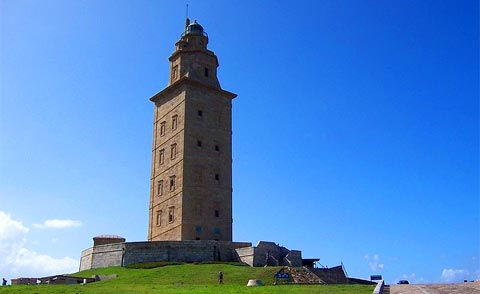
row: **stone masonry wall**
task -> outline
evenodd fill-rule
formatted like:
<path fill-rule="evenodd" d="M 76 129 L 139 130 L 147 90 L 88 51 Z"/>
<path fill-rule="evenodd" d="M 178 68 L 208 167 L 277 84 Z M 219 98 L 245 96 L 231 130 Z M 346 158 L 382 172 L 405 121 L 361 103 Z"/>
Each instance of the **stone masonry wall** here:
<path fill-rule="evenodd" d="M 111 244 L 96 246 L 93 247 L 92 264 L 92 268 L 97 268 L 115 266 L 122 266 L 122 255 L 124 251 L 124 243 L 115 243 Z"/>
<path fill-rule="evenodd" d="M 113 243 L 115 244 L 97 245 L 83 251 L 82 252 L 80 264 L 80 271 L 84 270 L 114 266 L 122 266 L 122 257 L 124 250 L 124 243 Z"/>
<path fill-rule="evenodd" d="M 80 271 L 91 269 L 92 261 L 93 246 L 81 252 L 81 256 L 79 270 Z"/>
<path fill-rule="evenodd" d="M 166 261 L 189 262 L 214 261 L 239 261 L 238 257 L 235 252 L 236 248 L 251 246 L 251 243 L 229 242 L 205 240 L 196 240 L 192 241 L 168 241 L 146 242 L 132 242 L 126 243 L 124 265 L 128 265 L 136 263 L 147 262 Z"/>
<path fill-rule="evenodd" d="M 163 261 L 182 262 L 221 261 L 240 261 L 235 249 L 245 247 L 250 247 L 252 243 L 204 240 L 195 240 L 193 241 L 163 241 L 141 242 L 129 242 L 95 246 L 82 252 L 80 264 L 80 270 L 99 268 L 114 266 L 125 266 L 138 263 Z"/>

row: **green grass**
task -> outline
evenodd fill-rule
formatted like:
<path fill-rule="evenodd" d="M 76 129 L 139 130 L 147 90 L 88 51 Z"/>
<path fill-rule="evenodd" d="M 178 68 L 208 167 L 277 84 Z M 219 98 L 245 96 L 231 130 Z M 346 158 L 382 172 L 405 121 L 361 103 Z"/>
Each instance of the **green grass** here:
<path fill-rule="evenodd" d="M 114 267 L 80 272 L 72 275 L 82 277 L 89 277 L 94 274 L 100 275 L 109 274 L 117 274 L 118 278 L 113 280 L 97 282 L 84 285 L 49 285 L 0 287 L 0 293 L 80 293 L 192 293 L 220 293 L 224 294 L 233 293 L 321 293 L 327 294 L 348 293 L 372 293 L 374 287 L 361 285 L 291 285 L 273 286 L 273 274 L 278 271 L 279 267 L 257 268 L 219 263 L 221 264 L 197 264 L 163 265 L 159 267 L 144 269 L 139 269 Z M 261 279 L 266 285 L 261 287 L 246 287 L 248 279 Z M 224 285 L 219 285 L 217 279 L 219 270 L 224 273 Z"/>

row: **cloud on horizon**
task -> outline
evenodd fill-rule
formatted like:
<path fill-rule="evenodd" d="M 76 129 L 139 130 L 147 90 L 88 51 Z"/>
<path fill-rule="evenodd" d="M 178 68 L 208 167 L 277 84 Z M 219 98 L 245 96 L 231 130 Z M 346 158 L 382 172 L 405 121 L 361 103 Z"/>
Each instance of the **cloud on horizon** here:
<path fill-rule="evenodd" d="M 400 277 L 402 278 L 397 279 L 397 281 L 402 280 L 407 280 L 411 283 L 416 284 L 420 284 L 427 283 L 427 282 L 423 277 L 419 277 L 414 273 L 410 273 L 412 274 L 404 274 Z"/>
<path fill-rule="evenodd" d="M 384 270 L 384 264 L 382 263 L 380 263 L 380 256 L 377 254 L 369 255 L 371 254 L 367 254 L 363 257 L 366 259 L 371 270 L 375 272 L 379 272 Z"/>
<path fill-rule="evenodd" d="M 43 229 L 58 229 L 73 228 L 80 227 L 83 225 L 81 221 L 75 220 L 67 220 L 69 219 L 63 220 L 57 219 L 53 219 L 51 220 L 46 220 L 41 224 L 36 224 L 32 225 L 36 228 Z"/>
<path fill-rule="evenodd" d="M 0 240 L 5 240 L 19 238 L 17 237 L 22 236 L 30 230 L 22 224 L 22 223 L 18 221 L 12 220 L 10 215 L 2 211 L 0 211 Z"/>
<path fill-rule="evenodd" d="M 441 279 L 445 282 L 449 283 L 454 282 L 460 282 L 464 280 L 468 280 L 470 275 L 469 271 L 464 269 L 443 269 L 441 276 Z"/>
<path fill-rule="evenodd" d="M 10 215 L 0 210 L 0 271 L 4 277 L 9 279 L 19 277 L 39 277 L 57 274 L 74 272 L 78 270 L 78 261 L 70 257 L 56 258 L 44 254 L 40 254 L 26 248 L 27 240 L 26 236 L 30 230 L 19 221 L 12 219 Z"/>

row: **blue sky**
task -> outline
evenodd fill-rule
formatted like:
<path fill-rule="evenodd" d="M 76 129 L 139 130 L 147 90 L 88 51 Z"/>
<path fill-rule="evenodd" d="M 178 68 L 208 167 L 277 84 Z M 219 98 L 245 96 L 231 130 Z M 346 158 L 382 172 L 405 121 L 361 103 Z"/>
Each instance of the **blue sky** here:
<path fill-rule="evenodd" d="M 367 278 L 372 274 L 382 274 L 388 283 L 407 278 L 413 282 L 445 282 L 480 279 L 479 252 L 479 7 L 477 1 L 189 1 L 189 16 L 201 23 L 210 36 L 209 47 L 220 58 L 219 79 L 223 89 L 237 93 L 233 111 L 234 241 L 270 240 L 303 252 L 304 257 L 320 257 L 322 265 L 335 266 L 343 262 L 350 276 Z M 133 242 L 147 239 L 150 164 L 153 105 L 148 99 L 167 85 L 170 55 L 183 29 L 185 10 L 184 1 L 24 1 L 2 0 L 0 8 L 0 276 L 8 277 L 45 275 L 77 270 L 81 250 L 91 247 L 93 235 L 118 234 Z"/>

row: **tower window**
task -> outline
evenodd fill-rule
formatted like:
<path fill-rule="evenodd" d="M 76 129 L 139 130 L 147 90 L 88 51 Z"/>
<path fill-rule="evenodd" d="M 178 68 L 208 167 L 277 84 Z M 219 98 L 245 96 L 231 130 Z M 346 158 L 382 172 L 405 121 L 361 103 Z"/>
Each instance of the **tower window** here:
<path fill-rule="evenodd" d="M 175 182 L 176 176 L 170 176 L 170 191 L 174 191 L 175 189 L 176 184 Z"/>
<path fill-rule="evenodd" d="M 162 210 L 158 210 L 157 212 L 156 219 L 156 224 L 157 226 L 161 226 L 162 212 Z"/>
<path fill-rule="evenodd" d="M 202 141 L 201 140 L 197 140 L 197 145 L 198 147 L 202 147 Z"/>
<path fill-rule="evenodd" d="M 163 180 L 159 180 L 157 184 L 157 192 L 158 196 L 164 195 L 163 194 Z"/>
<path fill-rule="evenodd" d="M 165 132 L 166 122 L 164 121 L 160 123 L 160 136 L 164 136 L 165 134 Z"/>
<path fill-rule="evenodd" d="M 172 130 L 175 130 L 177 127 L 177 123 L 178 117 L 179 116 L 176 115 L 172 116 Z"/>
<path fill-rule="evenodd" d="M 202 231 L 202 227 L 198 225 L 195 226 L 195 231 L 199 233 L 203 232 Z"/>
<path fill-rule="evenodd" d="M 172 81 L 176 80 L 178 77 L 178 65 L 175 65 L 172 69 L 171 77 Z"/>
<path fill-rule="evenodd" d="M 215 145 L 215 151 L 218 151 L 216 152 L 220 151 L 219 145 Z"/>
<path fill-rule="evenodd" d="M 173 207 L 169 207 L 169 212 L 168 217 L 169 223 L 175 222 L 174 221 L 174 209 L 176 209 L 172 206 Z"/>
<path fill-rule="evenodd" d="M 215 180 L 219 181 L 220 179 L 220 175 L 219 174 L 215 174 Z"/>
<path fill-rule="evenodd" d="M 164 162 L 164 156 L 165 150 L 163 149 L 162 148 L 159 152 L 159 164 L 163 164 Z"/>
<path fill-rule="evenodd" d="M 203 115 L 203 111 L 202 110 L 198 110 L 197 114 L 198 114 L 199 117 L 202 117 Z"/>
<path fill-rule="evenodd" d="M 206 69 L 205 67 L 204 72 L 205 77 L 208 77 L 209 75 L 209 71 L 207 67 Z"/>
<path fill-rule="evenodd" d="M 215 210 L 215 217 L 219 217 L 220 215 L 219 210 Z"/>
<path fill-rule="evenodd" d="M 214 228 L 214 233 L 217 234 L 221 234 L 221 229 L 217 227 Z"/>
<path fill-rule="evenodd" d="M 177 148 L 177 144 L 175 143 L 171 145 L 171 159 L 175 159 L 176 158 Z"/>

